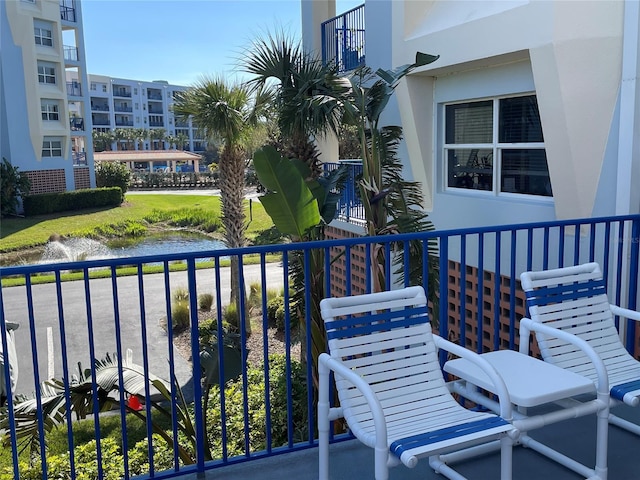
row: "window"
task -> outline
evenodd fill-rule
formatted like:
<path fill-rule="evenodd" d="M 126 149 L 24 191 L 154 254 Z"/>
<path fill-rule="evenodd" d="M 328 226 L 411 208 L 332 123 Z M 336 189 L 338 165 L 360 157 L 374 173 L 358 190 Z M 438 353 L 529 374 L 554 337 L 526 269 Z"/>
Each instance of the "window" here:
<path fill-rule="evenodd" d="M 47 121 L 59 121 L 59 105 L 57 100 L 41 99 L 41 112 L 42 120 Z"/>
<path fill-rule="evenodd" d="M 55 64 L 43 62 L 38 62 L 38 79 L 39 83 L 44 84 L 56 84 L 56 73 Z"/>
<path fill-rule="evenodd" d="M 62 157 L 62 140 L 57 137 L 44 137 L 42 147 L 42 157 Z"/>
<path fill-rule="evenodd" d="M 34 25 L 34 29 L 35 43 L 37 45 L 49 46 L 53 46 L 53 41 L 52 30 L 51 26 L 44 24 L 44 22 L 39 22 L 39 24 Z"/>
<path fill-rule="evenodd" d="M 138 89 L 136 88 L 134 88 L 134 94 L 137 95 L 138 93 Z"/>
<path fill-rule="evenodd" d="M 497 193 L 521 194 L 551 197 L 552 193 L 548 169 L 542 129 L 536 95 L 522 96 L 445 105 L 445 135 L 444 157 L 446 161 L 446 187 L 489 191 Z"/>
<path fill-rule="evenodd" d="M 98 90 L 97 89 L 96 83 L 92 82 L 91 82 L 90 86 L 90 90 L 94 91 Z"/>
<path fill-rule="evenodd" d="M 107 86 L 106 84 L 102 84 L 102 92 L 106 93 L 107 91 Z"/>

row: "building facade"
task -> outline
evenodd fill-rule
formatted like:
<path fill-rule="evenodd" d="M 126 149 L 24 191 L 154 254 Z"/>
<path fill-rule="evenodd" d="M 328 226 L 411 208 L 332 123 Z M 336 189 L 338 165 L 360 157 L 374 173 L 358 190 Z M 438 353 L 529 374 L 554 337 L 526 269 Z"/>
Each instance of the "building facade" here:
<path fill-rule="evenodd" d="M 399 85 L 383 116 L 384 124 L 402 126 L 405 139 L 400 149 L 405 178 L 421 182 L 424 208 L 438 230 L 631 214 L 640 214 L 640 82 L 640 1 L 553 1 L 531 0 L 482 1 L 412 0 L 373 0 L 364 2 L 364 42 L 354 51 L 360 26 L 335 10 L 335 0 L 302 0 L 303 40 L 306 50 L 321 53 L 324 41 L 334 46 L 333 55 L 340 69 L 346 65 L 350 54 L 358 53 L 357 65 L 363 62 L 374 71 L 414 63 L 417 51 L 441 56 L 436 62 L 413 70 Z M 520 243 L 520 248 L 496 258 L 488 249 L 479 254 L 480 246 L 500 239 L 474 238 L 448 248 L 447 308 L 450 325 L 458 325 L 462 318 L 484 327 L 465 343 L 472 349 L 491 348 L 499 331 L 501 346 L 510 332 L 510 289 L 524 269 L 543 269 L 543 264 L 526 265 L 527 249 L 546 247 L 552 256 L 571 241 L 576 252 L 584 249 L 590 234 L 603 246 L 630 232 L 589 232 L 568 228 L 560 234 Z M 524 298 L 519 285 L 515 290 L 516 319 L 525 315 Z M 614 260 L 629 268 L 629 252 L 621 250 Z M 469 278 L 484 278 L 483 286 L 469 283 Z M 572 265 L 576 258 L 567 256 L 558 262 Z M 501 319 L 497 326 L 493 321 L 496 315 Z M 508 270 L 515 260 L 516 271 Z"/>
<path fill-rule="evenodd" d="M 0 149 L 2 156 L 31 179 L 31 194 L 55 192 L 95 187 L 95 178 L 93 166 L 89 103 L 81 7 L 80 1 L 71 0 L 10 0 L 0 3 L 1 66 L 0 79 Z"/>
<path fill-rule="evenodd" d="M 133 149 L 150 150 L 160 150 L 171 147 L 171 143 L 180 150 L 200 152 L 205 150 L 206 144 L 201 134 L 191 121 L 176 121 L 171 108 L 178 92 L 185 91 L 187 87 L 172 85 L 165 81 L 157 81 L 149 82 L 89 74 L 89 89 L 92 129 L 97 132 L 112 132 L 118 129 L 130 130 L 137 129 L 149 130 L 150 138 L 140 141 L 119 137 L 111 148 L 119 150 Z M 165 136 L 179 141 L 170 142 L 153 135 L 154 132 L 164 132 Z"/>

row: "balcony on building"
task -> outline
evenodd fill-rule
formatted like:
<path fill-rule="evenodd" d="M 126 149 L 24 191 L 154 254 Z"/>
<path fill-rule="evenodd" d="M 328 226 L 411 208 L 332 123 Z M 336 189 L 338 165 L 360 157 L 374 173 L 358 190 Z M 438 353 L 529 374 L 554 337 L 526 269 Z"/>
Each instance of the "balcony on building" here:
<path fill-rule="evenodd" d="M 70 96 L 82 96 L 82 90 L 80 82 L 76 81 L 72 81 L 70 82 L 66 82 L 66 87 L 67 95 Z"/>
<path fill-rule="evenodd" d="M 67 61 L 74 62 L 78 62 L 79 60 L 78 49 L 76 46 L 70 46 L 66 45 L 62 48 L 64 48 L 64 59 Z"/>
<path fill-rule="evenodd" d="M 110 109 L 107 99 L 105 99 L 98 97 L 91 97 L 91 110 L 94 111 L 108 112 Z"/>
<path fill-rule="evenodd" d="M 364 4 L 326 21 L 321 24 L 322 52 L 322 61 L 324 65 L 335 63 L 339 73 L 345 73 L 365 64 L 365 6 Z"/>
<path fill-rule="evenodd" d="M 84 118 L 75 116 L 70 118 L 70 127 L 71 131 L 84 131 L 85 127 Z"/>
<path fill-rule="evenodd" d="M 153 100 L 162 101 L 163 97 L 162 96 L 162 89 L 148 88 L 147 91 L 147 96 L 149 100 Z"/>
<path fill-rule="evenodd" d="M 75 0 L 60 0 L 60 8 L 61 20 L 69 22 L 76 22 L 76 13 Z"/>
<path fill-rule="evenodd" d="M 110 119 L 108 114 L 102 113 L 92 113 L 92 126 L 110 126 Z"/>
<path fill-rule="evenodd" d="M 114 97 L 118 97 L 131 98 L 132 94 L 131 89 L 129 86 L 123 85 L 113 84 L 113 95 Z"/>
<path fill-rule="evenodd" d="M 75 152 L 75 150 L 72 154 L 73 166 L 76 167 L 83 167 L 88 165 L 87 157 L 86 152 Z"/>
<path fill-rule="evenodd" d="M 162 109 L 162 104 L 154 104 L 150 102 L 149 102 L 148 106 L 148 110 L 149 114 L 156 114 L 160 115 L 164 114 L 163 107 Z"/>
<path fill-rule="evenodd" d="M 164 127 L 164 122 L 162 121 L 151 121 L 150 119 L 149 124 L 149 126 L 152 127 Z"/>
<path fill-rule="evenodd" d="M 118 102 L 114 102 L 114 111 L 117 112 L 126 112 L 130 113 L 133 111 L 132 107 L 125 103 Z"/>
<path fill-rule="evenodd" d="M 116 127 L 131 127 L 134 125 L 133 120 L 128 119 L 124 118 L 120 118 L 122 119 L 116 119 L 115 122 Z"/>

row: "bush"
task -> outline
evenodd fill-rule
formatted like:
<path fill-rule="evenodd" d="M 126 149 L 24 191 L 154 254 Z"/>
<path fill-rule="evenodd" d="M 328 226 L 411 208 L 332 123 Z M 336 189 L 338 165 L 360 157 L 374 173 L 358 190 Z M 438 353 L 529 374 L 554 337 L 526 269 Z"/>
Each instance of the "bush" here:
<path fill-rule="evenodd" d="M 235 303 L 233 303 L 226 306 L 223 310 L 222 314 L 223 324 L 228 324 L 233 332 L 240 332 L 240 316 L 237 310 L 237 307 Z"/>
<path fill-rule="evenodd" d="M 109 206 L 116 206 L 120 205 L 122 199 L 121 190 L 117 187 L 110 188 L 88 189 L 57 193 L 24 196 L 24 203 L 25 214 L 29 216 L 76 210 Z"/>
<path fill-rule="evenodd" d="M 269 359 L 269 381 L 270 389 L 269 393 L 271 408 L 271 427 L 272 447 L 285 445 L 288 441 L 287 371 L 286 366 L 286 359 L 284 355 L 271 355 Z M 266 426 L 264 365 L 247 369 L 248 385 L 248 416 L 251 433 L 249 437 L 251 452 L 266 449 Z M 228 456 L 245 455 L 244 432 L 244 415 L 242 378 L 228 382 L 224 389 Z M 307 433 L 307 386 L 305 369 L 299 362 L 291 361 L 291 370 L 293 426 L 292 436 L 294 442 L 306 439 Z M 213 458 L 222 458 L 220 394 L 219 386 L 215 385 L 210 392 L 209 401 L 210 407 L 206 413 L 207 424 L 211 426 L 208 431 L 211 450 Z"/>
<path fill-rule="evenodd" d="M 119 187 L 121 191 L 121 200 L 122 202 L 130 184 L 130 171 L 126 165 L 115 162 L 96 162 L 95 167 L 96 187 Z"/>
<path fill-rule="evenodd" d="M 183 329 L 189 327 L 190 323 L 190 317 L 189 304 L 186 302 L 174 302 L 172 305 L 172 309 L 171 313 L 172 317 L 172 329 Z"/>
<path fill-rule="evenodd" d="M 284 301 L 284 296 L 277 296 L 270 299 L 267 303 L 267 317 L 268 323 L 270 327 L 275 327 L 280 331 L 284 330 L 285 326 Z"/>
<path fill-rule="evenodd" d="M 206 311 L 210 311 L 212 307 L 214 298 L 213 295 L 208 293 L 203 293 L 205 294 L 200 294 L 198 298 L 198 304 L 200 309 Z"/>
<path fill-rule="evenodd" d="M 30 186 L 30 181 L 24 173 L 18 171 L 18 167 L 14 167 L 7 159 L 3 158 L 0 167 L 0 215 L 4 217 L 7 215 L 16 214 L 20 198 L 24 197 L 29 192 Z"/>

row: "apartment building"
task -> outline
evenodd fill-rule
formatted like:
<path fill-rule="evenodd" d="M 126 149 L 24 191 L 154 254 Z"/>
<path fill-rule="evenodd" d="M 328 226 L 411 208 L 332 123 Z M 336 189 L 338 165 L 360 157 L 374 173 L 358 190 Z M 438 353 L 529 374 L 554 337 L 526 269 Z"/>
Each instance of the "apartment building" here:
<path fill-rule="evenodd" d="M 0 2 L 0 35 L 2 46 L 0 84 L 0 154 L 31 179 L 31 194 L 56 192 L 95 187 L 90 123 L 86 121 L 90 115 L 82 21 L 81 3 L 75 0 L 10 0 Z"/>
<path fill-rule="evenodd" d="M 151 131 L 150 138 L 143 142 L 142 147 L 135 141 L 119 138 L 112 147 L 113 150 L 124 150 L 134 148 L 148 150 L 160 150 L 170 147 L 166 141 L 153 135 L 153 131 L 164 131 L 166 136 L 181 138 L 178 149 L 196 152 L 205 150 L 206 144 L 197 129 L 190 120 L 185 122 L 175 120 L 171 107 L 178 92 L 185 91 L 187 87 L 172 85 L 165 81 L 154 81 L 150 82 L 89 74 L 89 89 L 91 116 L 91 124 L 94 131 L 105 132 L 121 129 L 143 129 Z"/>

